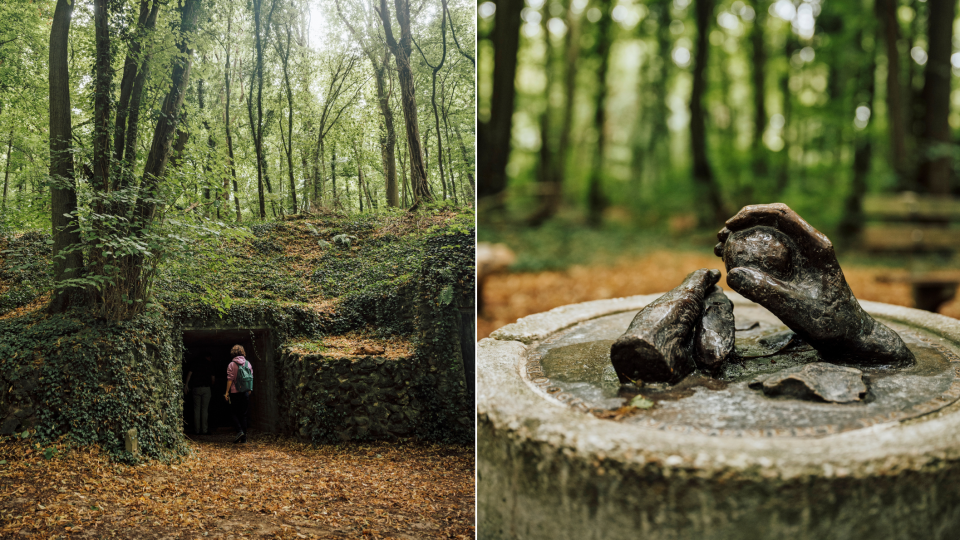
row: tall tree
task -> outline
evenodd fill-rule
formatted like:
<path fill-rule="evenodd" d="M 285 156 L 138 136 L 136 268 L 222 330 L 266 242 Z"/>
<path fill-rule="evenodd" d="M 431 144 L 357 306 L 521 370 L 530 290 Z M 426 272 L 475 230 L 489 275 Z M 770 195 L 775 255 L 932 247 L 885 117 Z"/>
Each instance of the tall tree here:
<path fill-rule="evenodd" d="M 703 101 L 706 90 L 706 69 L 708 64 L 710 23 L 713 18 L 714 7 L 713 0 L 694 0 L 697 31 L 697 40 L 694 61 L 693 80 L 690 103 L 690 131 L 693 167 L 693 180 L 702 203 L 698 206 L 701 210 L 699 218 L 701 224 L 706 226 L 721 223 L 729 216 L 723 205 L 717 183 L 710 165 L 707 149 L 705 120 L 706 112 L 703 106 Z"/>
<path fill-rule="evenodd" d="M 900 26 L 897 16 L 897 0 L 877 0 L 876 7 L 878 18 L 881 22 L 883 39 L 886 47 L 887 68 L 886 89 L 887 115 L 889 120 L 890 156 L 890 163 L 899 180 L 898 184 L 903 185 L 904 180 L 908 177 L 907 124 L 905 111 L 903 86 L 901 82 L 901 71 L 899 44 L 900 38 Z"/>
<path fill-rule="evenodd" d="M 854 155 L 852 184 L 849 192 L 844 202 L 844 214 L 839 227 L 840 236 L 844 242 L 853 242 L 862 229 L 864 221 L 863 204 L 863 198 L 867 191 L 867 179 L 869 175 L 872 156 L 872 135 L 868 125 L 855 134 L 854 143 Z M 857 83 L 857 103 L 862 103 L 870 109 L 874 110 L 876 56 L 873 51 L 868 51 L 863 45 L 862 32 L 857 32 L 857 40 L 863 60 Z M 880 32 L 876 32 L 878 38 Z"/>
<path fill-rule="evenodd" d="M 767 123 L 767 118 L 765 102 L 766 96 L 766 48 L 764 29 L 767 11 L 765 3 L 760 0 L 753 0 L 751 3 L 755 13 L 755 18 L 751 34 L 752 72 L 754 111 L 754 127 L 751 145 L 753 156 L 753 170 L 756 177 L 763 177 L 767 175 L 767 153 L 762 142 Z"/>
<path fill-rule="evenodd" d="M 358 29 L 358 25 L 352 24 L 349 17 L 345 16 L 340 0 L 336 1 L 339 16 L 356 40 L 361 43 L 364 53 L 370 61 L 374 74 L 378 103 L 381 115 L 380 136 L 380 143 L 384 170 L 387 205 L 394 207 L 399 205 L 398 191 L 396 175 L 396 133 L 394 123 L 393 110 L 390 104 L 392 89 L 392 79 L 388 70 L 388 63 L 390 59 L 390 48 L 379 40 L 372 21 L 366 15 L 366 10 L 362 11 L 362 32 Z"/>
<path fill-rule="evenodd" d="M 445 177 L 444 164 L 443 143 L 440 126 L 440 116 L 438 109 L 436 97 L 437 91 L 437 75 L 445 63 L 447 50 L 446 33 L 446 0 L 441 0 L 443 7 L 441 21 L 442 51 L 440 58 L 436 65 L 431 64 L 418 44 L 413 40 L 425 63 L 432 71 L 432 86 L 431 99 L 435 120 L 435 124 L 437 139 L 438 161 L 441 180 L 441 184 L 443 191 L 443 198 L 447 199 L 447 185 Z"/>
<path fill-rule="evenodd" d="M 290 62 L 292 39 L 292 21 L 287 20 L 284 28 L 285 40 L 276 40 L 277 53 L 280 57 L 286 93 L 288 114 L 288 129 L 287 142 L 284 146 L 287 160 L 288 172 L 291 195 L 292 214 L 297 214 L 298 206 L 293 164 L 293 94 L 290 76 Z M 281 137 L 283 137 L 283 131 L 281 122 Z"/>
<path fill-rule="evenodd" d="M 588 209 L 587 218 L 589 223 L 593 225 L 600 225 L 602 218 L 602 213 L 608 203 L 603 191 L 604 157 L 607 142 L 606 123 L 608 88 L 607 75 L 612 38 L 612 31 L 611 0 L 599 0 L 596 7 L 601 13 L 596 29 L 597 35 L 595 52 L 600 62 L 596 72 L 597 84 L 597 93 L 594 120 L 594 126 L 597 137 L 597 145 L 594 155 L 588 187 L 587 202 Z"/>
<path fill-rule="evenodd" d="M 68 64 L 68 45 L 73 6 L 68 0 L 58 0 L 55 8 L 50 35 L 48 71 L 49 75 L 49 123 L 51 220 L 52 224 L 53 278 L 56 283 L 76 276 L 83 265 L 82 253 L 78 247 L 81 241 L 76 219 L 77 201 L 72 140 L 73 142 Z M 76 288 L 58 288 L 50 305 L 51 312 L 62 312 L 81 301 L 81 291 Z"/>
<path fill-rule="evenodd" d="M 0 204 L 0 209 L 5 210 L 7 201 L 7 195 L 9 179 L 10 166 L 13 149 L 13 144 L 14 132 L 12 128 L 9 137 L 6 159 L 4 174 L 4 178 L 2 196 L 2 204 Z"/>
<path fill-rule="evenodd" d="M 923 150 L 918 183 L 925 191 L 935 194 L 947 194 L 951 191 L 952 148 L 949 121 L 950 108 L 952 33 L 956 10 L 956 2 L 949 0 L 928 2 L 928 58 L 925 68 L 925 80 L 923 90 L 924 115 L 923 126 Z"/>
<path fill-rule="evenodd" d="M 240 209 L 238 182 L 236 170 L 230 113 L 231 103 L 231 73 L 232 67 L 230 59 L 232 46 L 231 42 L 232 32 L 232 8 L 228 8 L 228 19 L 225 49 L 224 77 L 225 81 L 224 121 L 225 137 L 228 153 L 228 164 L 232 181 L 236 218 L 237 223 L 242 220 L 241 207 Z M 224 179 L 224 202 L 228 202 L 230 197 L 230 190 L 228 185 L 229 179 Z"/>
<path fill-rule="evenodd" d="M 400 29 L 400 40 L 395 39 L 392 27 L 392 16 L 385 0 L 380 0 L 377 13 L 380 17 L 387 43 L 396 62 L 399 83 L 401 91 L 401 103 L 405 121 L 407 145 L 410 159 L 410 176 L 415 207 L 424 202 L 430 202 L 432 198 L 429 186 L 420 137 L 415 84 L 410 60 L 412 49 L 412 37 L 410 23 L 410 7 L 409 0 L 394 0 L 397 22 Z"/>
<path fill-rule="evenodd" d="M 336 126 L 344 112 L 353 102 L 362 90 L 363 86 L 354 73 L 358 59 L 351 51 L 341 51 L 328 61 L 329 73 L 329 79 L 325 90 L 317 127 L 317 142 L 314 152 L 314 176 L 313 180 L 314 192 L 314 203 L 321 206 L 323 202 L 323 184 L 325 176 L 325 140 L 332 129 Z M 334 182 L 334 196 L 336 191 Z"/>
<path fill-rule="evenodd" d="M 265 172 L 266 163 L 263 140 L 264 132 L 264 118 L 262 100 L 263 88 L 264 54 L 264 48 L 269 38 L 269 32 L 274 11 L 278 0 L 269 0 L 270 6 L 265 23 L 262 16 L 263 0 L 252 0 L 254 24 L 254 46 L 255 64 L 251 74 L 251 83 L 247 100 L 248 112 L 258 167 L 258 188 L 259 218 L 266 219 L 266 213 L 264 186 L 269 183 Z M 256 116 L 254 116 L 253 95 L 254 87 L 257 91 L 256 98 Z M 272 191 L 268 185 L 268 191 Z"/>
<path fill-rule="evenodd" d="M 478 163 L 478 197 L 487 197 L 501 193 L 506 187 L 506 168 L 509 158 L 511 143 L 512 121 L 514 109 L 515 88 L 521 21 L 521 12 L 524 6 L 522 2 L 510 0 L 498 0 L 496 4 L 496 8 L 492 40 L 494 47 L 494 60 L 490 117 L 486 122 L 478 122 L 478 153 L 485 158 Z"/>
<path fill-rule="evenodd" d="M 539 157 L 538 183 L 539 181 L 540 201 L 538 207 L 527 221 L 532 226 L 538 226 L 554 215 L 559 205 L 564 154 L 559 153 L 554 145 L 551 103 L 549 97 L 544 102 L 544 108 L 540 118 L 540 129 L 541 147 Z M 545 60 L 544 71 L 546 82 L 546 96 L 550 95 L 554 82 L 554 73 L 556 69 L 556 62 L 554 58 L 554 48 L 547 24 L 549 4 L 545 2 L 541 12 L 541 16 L 545 38 Z M 575 73 L 575 57 L 572 63 L 567 63 L 567 71 Z M 575 26 L 568 26 L 568 37 L 575 32 Z M 570 0 L 564 7 L 570 17 Z M 571 81 L 570 91 L 574 86 Z"/>
<path fill-rule="evenodd" d="M 149 35 L 155 27 L 160 5 L 159 0 L 153 0 L 152 4 L 145 0 L 141 0 L 136 32 L 130 42 L 130 46 L 124 62 L 119 99 L 116 104 L 116 118 L 114 124 L 114 148 L 113 159 L 120 163 L 121 178 L 114 188 L 118 188 L 128 183 L 133 174 L 131 169 L 135 156 L 139 122 L 140 106 L 144 87 L 152 62 L 152 49 L 144 50 Z"/>

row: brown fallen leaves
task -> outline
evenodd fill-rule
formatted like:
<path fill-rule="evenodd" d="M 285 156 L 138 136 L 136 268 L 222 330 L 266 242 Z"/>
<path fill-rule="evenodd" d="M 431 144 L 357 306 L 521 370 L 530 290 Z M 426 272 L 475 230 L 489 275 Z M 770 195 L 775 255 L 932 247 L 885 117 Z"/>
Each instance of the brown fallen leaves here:
<path fill-rule="evenodd" d="M 137 466 L 117 465 L 95 450 L 61 450 L 50 459 L 27 442 L 0 442 L 0 538 L 247 538 L 474 538 L 474 455 L 472 447 L 410 443 L 349 444 L 315 447 L 283 438 L 256 438 L 245 446 L 233 445 L 226 434 L 191 443 L 193 453 L 174 465 L 152 462 Z"/>
<path fill-rule="evenodd" d="M 695 252 L 656 251 L 646 256 L 621 261 L 609 267 L 573 267 L 566 270 L 531 273 L 496 274 L 489 277 L 484 290 L 484 312 L 478 316 L 478 340 L 488 336 L 491 332 L 522 317 L 564 305 L 592 300 L 665 292 L 677 286 L 688 273 L 700 268 L 719 268 L 724 275 L 719 284 L 727 291 L 723 262 L 714 256 Z M 858 299 L 908 306 L 913 306 L 910 285 L 890 278 L 909 275 L 907 270 L 856 266 L 844 264 L 843 269 L 848 282 Z M 955 300 L 941 307 L 941 313 L 952 317 L 960 317 L 960 301 Z"/>
<path fill-rule="evenodd" d="M 400 336 L 393 336 L 386 338 L 379 338 L 367 333 L 357 331 L 353 331 L 339 336 L 328 336 L 318 339 L 311 339 L 295 340 L 290 346 L 290 351 L 299 354 L 321 353 L 327 357 L 333 358 L 375 356 L 382 356 L 388 359 L 408 358 L 413 355 L 414 348 L 410 341 Z"/>

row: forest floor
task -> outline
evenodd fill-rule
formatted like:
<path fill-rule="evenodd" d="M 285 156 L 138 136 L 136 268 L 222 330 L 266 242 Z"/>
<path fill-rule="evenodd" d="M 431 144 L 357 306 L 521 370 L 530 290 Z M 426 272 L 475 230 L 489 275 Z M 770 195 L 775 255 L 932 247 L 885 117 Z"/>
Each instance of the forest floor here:
<path fill-rule="evenodd" d="M 700 268 L 718 268 L 724 274 L 719 283 L 724 289 L 729 291 L 722 262 L 717 257 L 698 251 L 679 251 L 659 249 L 646 254 L 622 258 L 612 265 L 593 264 L 584 266 L 574 265 L 562 270 L 495 274 L 488 278 L 483 287 L 482 311 L 478 317 L 478 340 L 488 336 L 491 332 L 522 317 L 568 304 L 594 300 L 665 292 L 677 286 L 688 273 Z M 910 274 L 908 270 L 879 264 L 874 266 L 867 259 L 859 258 L 851 263 L 841 261 L 846 278 L 857 299 L 913 307 L 910 284 L 895 281 Z M 960 319 L 960 301 L 955 299 L 942 306 L 940 313 Z"/>
<path fill-rule="evenodd" d="M 140 465 L 121 465 L 96 450 L 73 450 L 55 446 L 41 449 L 25 441 L 0 441 L 0 538 L 133 538 L 140 539 L 249 538 L 350 538 L 439 539 L 475 537 L 474 520 L 475 461 L 473 447 L 414 443 L 380 443 L 313 446 L 288 439 L 264 436 L 243 445 L 233 445 L 231 435 L 224 433 L 190 441 L 191 453 L 177 463 L 146 462 Z"/>

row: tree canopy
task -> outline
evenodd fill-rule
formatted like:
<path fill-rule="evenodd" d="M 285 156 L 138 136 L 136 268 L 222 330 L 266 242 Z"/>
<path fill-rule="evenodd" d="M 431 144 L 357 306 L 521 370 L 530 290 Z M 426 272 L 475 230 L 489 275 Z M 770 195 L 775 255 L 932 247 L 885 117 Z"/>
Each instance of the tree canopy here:
<path fill-rule="evenodd" d="M 79 303 L 94 305 L 107 318 L 125 318 L 139 311 L 148 299 L 154 267 L 185 229 L 211 231 L 228 223 L 271 220 L 306 212 L 365 212 L 436 204 L 473 205 L 475 75 L 473 6 L 462 1 L 378 2 L 367 0 L 252 0 L 246 4 L 223 0 L 87 0 L 14 0 L 0 5 L 0 135 L 3 176 L 1 226 L 13 230 L 53 227 L 54 276 L 60 284 L 55 310 Z"/>

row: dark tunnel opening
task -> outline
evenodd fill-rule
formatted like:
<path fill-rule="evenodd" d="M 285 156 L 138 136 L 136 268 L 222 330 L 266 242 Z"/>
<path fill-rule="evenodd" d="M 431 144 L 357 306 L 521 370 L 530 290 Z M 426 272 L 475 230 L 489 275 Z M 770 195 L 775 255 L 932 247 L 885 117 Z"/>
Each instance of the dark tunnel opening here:
<path fill-rule="evenodd" d="M 270 330 L 265 328 L 239 328 L 229 329 L 207 328 L 188 328 L 183 331 L 184 354 L 183 359 L 183 378 L 185 382 L 192 363 L 209 355 L 213 365 L 212 370 L 214 378 L 208 412 L 208 429 L 213 433 L 234 430 L 228 405 L 225 400 L 227 366 L 231 360 L 230 350 L 235 345 L 241 345 L 246 352 L 245 356 L 252 365 L 254 380 L 253 391 L 250 396 L 250 427 L 254 432 L 265 433 L 279 432 L 279 409 L 274 346 Z M 183 424 L 185 433 L 193 433 L 197 431 L 194 421 L 194 400 L 191 393 L 184 393 Z"/>

